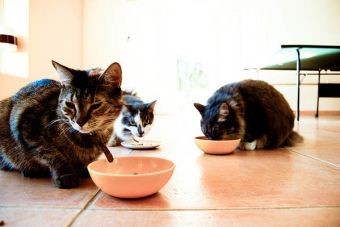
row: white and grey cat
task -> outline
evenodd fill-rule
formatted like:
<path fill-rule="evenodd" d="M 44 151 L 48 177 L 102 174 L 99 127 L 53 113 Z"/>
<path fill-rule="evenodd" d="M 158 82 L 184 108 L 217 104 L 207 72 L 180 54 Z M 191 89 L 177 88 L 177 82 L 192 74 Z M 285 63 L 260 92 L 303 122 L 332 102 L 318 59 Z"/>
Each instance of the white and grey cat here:
<path fill-rule="evenodd" d="M 122 142 L 131 140 L 135 137 L 141 138 L 149 132 L 152 126 L 154 118 L 154 109 L 156 101 L 148 103 L 143 102 L 135 93 L 124 92 L 123 99 L 124 104 L 120 114 L 116 120 L 114 124 L 114 129 L 111 137 L 107 145 L 112 146 L 118 145 Z"/>

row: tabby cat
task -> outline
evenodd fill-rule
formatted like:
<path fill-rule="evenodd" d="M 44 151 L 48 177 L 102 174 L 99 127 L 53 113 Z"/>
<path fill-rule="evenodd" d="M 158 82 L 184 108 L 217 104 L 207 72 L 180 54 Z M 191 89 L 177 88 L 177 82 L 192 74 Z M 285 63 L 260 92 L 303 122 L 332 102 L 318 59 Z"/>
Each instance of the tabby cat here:
<path fill-rule="evenodd" d="M 241 143 L 240 148 L 250 150 L 266 148 L 275 148 L 287 146 L 292 146 L 296 143 L 302 141 L 302 137 L 297 133 L 293 131 L 294 123 L 294 114 L 289 105 L 281 93 L 272 86 L 263 81 L 255 80 L 244 80 L 240 82 L 228 84 L 218 89 L 209 99 L 206 106 L 196 103 L 194 105 L 201 115 L 201 129 L 205 136 L 213 140 L 219 140 L 237 138 L 241 138 Z"/>
<path fill-rule="evenodd" d="M 138 137 L 142 137 L 148 133 L 151 129 L 154 117 L 154 108 L 156 101 L 149 103 L 144 103 L 136 94 L 129 92 L 123 92 L 124 94 L 123 96 L 124 104 L 120 114 L 116 121 L 114 123 L 114 131 L 108 143 L 109 146 L 114 146 L 119 144 L 120 142 L 132 140 L 134 138 Z"/>
<path fill-rule="evenodd" d="M 89 163 L 97 158 L 101 153 L 112 132 L 112 124 L 119 114 L 122 106 L 122 93 L 120 87 L 122 79 L 122 73 L 120 65 L 116 63 L 111 64 L 104 72 L 99 74 L 97 70 L 75 70 L 64 66 L 56 62 L 51 61 L 59 76 L 60 82 L 48 79 L 43 79 L 29 84 L 18 91 L 15 95 L 0 102 L 0 169 L 19 170 L 25 177 L 32 177 L 51 176 L 55 185 L 60 188 L 70 188 L 77 187 L 80 182 L 80 176 L 87 173 L 86 167 Z"/>

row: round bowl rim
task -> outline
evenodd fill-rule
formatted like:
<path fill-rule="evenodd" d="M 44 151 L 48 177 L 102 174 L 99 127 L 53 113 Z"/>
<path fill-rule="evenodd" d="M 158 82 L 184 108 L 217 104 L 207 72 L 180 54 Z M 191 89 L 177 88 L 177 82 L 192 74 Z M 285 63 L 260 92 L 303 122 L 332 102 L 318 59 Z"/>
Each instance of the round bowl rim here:
<path fill-rule="evenodd" d="M 88 171 L 94 173 L 98 175 L 104 176 L 119 177 L 133 177 L 150 176 L 164 173 L 173 171 L 175 167 L 176 166 L 174 162 L 168 159 L 158 157 L 144 156 L 123 156 L 121 157 L 115 157 L 115 159 L 132 159 L 136 158 L 149 159 L 154 159 L 163 160 L 167 161 L 171 163 L 171 167 L 163 170 L 154 172 L 137 174 L 136 175 L 132 174 L 124 174 L 106 173 L 102 172 L 91 169 L 91 165 L 94 165 L 94 163 L 99 162 L 107 162 L 107 160 L 103 159 L 96 160 L 88 164 L 87 167 Z"/>
<path fill-rule="evenodd" d="M 236 141 L 240 142 L 241 139 L 240 138 L 236 139 L 224 140 L 210 140 L 205 136 L 198 136 L 194 137 L 196 139 L 194 140 L 203 141 L 207 141 L 212 143 L 223 142 L 236 142 Z"/>

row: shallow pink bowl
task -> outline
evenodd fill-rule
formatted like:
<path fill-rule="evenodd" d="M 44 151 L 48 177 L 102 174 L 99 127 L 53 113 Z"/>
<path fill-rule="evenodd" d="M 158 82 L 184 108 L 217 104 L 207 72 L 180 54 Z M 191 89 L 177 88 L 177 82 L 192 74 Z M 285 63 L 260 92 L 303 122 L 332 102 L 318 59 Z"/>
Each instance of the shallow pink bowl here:
<path fill-rule="evenodd" d="M 91 163 L 87 167 L 91 177 L 95 184 L 104 192 L 112 196 L 123 198 L 139 198 L 151 195 L 159 191 L 168 181 L 171 177 L 174 171 L 175 165 L 172 161 L 161 158 L 154 157 L 134 156 L 127 157 L 121 157 L 115 158 L 112 164 L 105 160 L 98 160 Z"/>
<path fill-rule="evenodd" d="M 226 154 L 231 153 L 236 149 L 240 142 L 240 139 L 230 140 L 210 140 L 206 138 L 208 137 L 202 136 L 198 136 L 200 137 L 195 137 L 195 142 L 198 147 L 199 148 L 204 152 L 208 154 Z"/>

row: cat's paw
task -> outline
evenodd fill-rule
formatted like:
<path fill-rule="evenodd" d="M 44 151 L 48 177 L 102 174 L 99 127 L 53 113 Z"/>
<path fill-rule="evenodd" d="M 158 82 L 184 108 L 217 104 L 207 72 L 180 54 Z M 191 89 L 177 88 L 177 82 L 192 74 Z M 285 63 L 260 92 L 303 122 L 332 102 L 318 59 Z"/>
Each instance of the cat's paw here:
<path fill-rule="evenodd" d="M 50 172 L 46 170 L 42 170 L 28 169 L 30 170 L 27 169 L 23 170 L 22 169 L 21 173 L 24 177 L 35 178 L 39 178 L 50 177 Z"/>
<path fill-rule="evenodd" d="M 54 178 L 53 179 L 55 185 L 59 188 L 63 188 L 65 189 L 78 187 L 80 182 L 80 179 L 78 175 L 76 174 L 63 174 L 65 175 L 57 176 Z"/>
<path fill-rule="evenodd" d="M 245 142 L 244 144 L 244 148 L 247 150 L 255 150 L 256 148 L 256 140 L 255 140 L 251 142 Z"/>
<path fill-rule="evenodd" d="M 83 178 L 90 178 L 90 175 L 88 170 L 86 169 L 85 169 L 80 173 L 80 177 Z"/>

